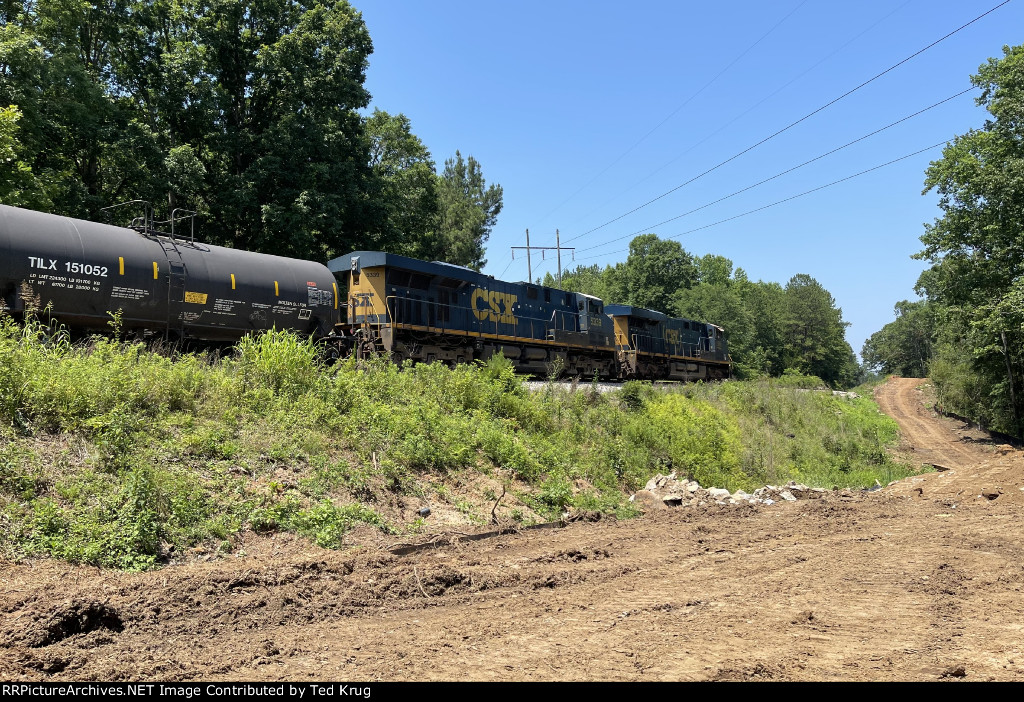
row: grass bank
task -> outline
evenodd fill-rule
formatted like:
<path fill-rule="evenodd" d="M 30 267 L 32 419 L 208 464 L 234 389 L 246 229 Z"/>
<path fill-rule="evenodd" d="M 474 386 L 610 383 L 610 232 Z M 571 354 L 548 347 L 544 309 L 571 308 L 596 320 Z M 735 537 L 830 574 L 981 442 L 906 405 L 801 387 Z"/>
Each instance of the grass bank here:
<path fill-rule="evenodd" d="M 193 547 L 225 554 L 237 550 L 244 534 L 283 531 L 299 533 L 322 547 L 339 547 L 355 525 L 393 534 L 425 528 L 446 508 L 469 522 L 485 523 L 494 514 L 520 523 L 552 518 L 569 509 L 596 510 L 626 518 L 635 514 L 627 496 L 656 472 L 679 471 L 707 485 L 745 489 L 792 478 L 817 485 L 868 485 L 907 474 L 888 459 L 884 447 L 896 439 L 896 428 L 866 400 L 850 401 L 769 381 L 735 382 L 657 390 L 640 383 L 625 383 L 621 391 L 603 394 L 594 389 L 552 385 L 530 393 L 503 359 L 452 369 L 436 364 L 399 369 L 387 363 L 321 365 L 314 345 L 282 332 L 244 340 L 231 357 L 162 356 L 135 345 L 100 338 L 78 346 L 0 317 L 0 545 L 6 559 L 40 555 L 122 569 L 147 569 L 176 559 Z M 434 505 L 434 516 L 417 516 L 418 505 Z"/>

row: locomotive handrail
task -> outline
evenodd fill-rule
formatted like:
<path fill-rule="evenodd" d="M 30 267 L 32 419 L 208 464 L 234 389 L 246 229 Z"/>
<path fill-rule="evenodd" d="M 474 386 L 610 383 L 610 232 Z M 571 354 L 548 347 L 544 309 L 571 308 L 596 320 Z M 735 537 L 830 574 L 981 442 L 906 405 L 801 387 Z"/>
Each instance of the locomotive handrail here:
<path fill-rule="evenodd" d="M 376 321 L 380 326 L 421 327 L 442 333 L 454 332 L 469 337 L 498 337 L 517 343 L 552 341 L 550 334 L 553 330 L 570 330 L 565 316 L 573 313 L 565 310 L 553 310 L 549 318 L 513 315 L 511 321 L 501 322 L 486 316 L 482 319 L 476 314 L 489 311 L 461 305 L 443 304 L 432 300 L 405 295 L 387 295 L 384 300 L 386 318 Z M 628 341 L 627 351 L 667 358 L 683 358 L 702 359 L 710 355 L 709 342 L 702 338 L 695 343 L 681 342 L 673 344 L 658 336 L 634 333 L 627 336 L 615 331 L 615 345 L 621 346 Z M 355 307 L 357 316 L 359 310 L 365 310 L 362 324 L 372 324 L 366 320 L 370 307 L 363 299 L 363 304 Z M 441 308 L 446 308 L 448 314 L 442 314 Z"/>
<path fill-rule="evenodd" d="M 481 319 L 476 316 L 474 308 L 450 304 L 446 305 L 428 300 L 404 295 L 389 295 L 384 299 L 388 318 L 380 324 L 422 326 L 441 330 L 442 333 L 453 330 L 479 336 L 486 334 L 497 336 L 502 335 L 501 325 L 508 325 L 512 327 L 510 336 L 517 341 L 533 341 L 546 339 L 549 332 L 557 328 L 557 323 L 552 320 L 560 313 L 566 315 L 571 313 L 564 310 L 555 310 L 551 319 L 530 316 L 514 315 L 511 322 L 497 322 L 487 318 Z M 447 307 L 449 314 L 449 320 L 445 320 L 435 311 L 434 324 L 429 322 L 429 310 L 425 315 L 423 305 L 432 305 L 438 308 Z M 412 318 L 408 319 L 402 302 L 408 302 L 410 306 L 409 314 Z M 523 327 L 529 327 L 529 335 L 524 335 Z M 563 330 L 568 331 L 568 325 L 563 324 Z M 414 305 L 419 306 L 416 312 L 412 311 Z"/>

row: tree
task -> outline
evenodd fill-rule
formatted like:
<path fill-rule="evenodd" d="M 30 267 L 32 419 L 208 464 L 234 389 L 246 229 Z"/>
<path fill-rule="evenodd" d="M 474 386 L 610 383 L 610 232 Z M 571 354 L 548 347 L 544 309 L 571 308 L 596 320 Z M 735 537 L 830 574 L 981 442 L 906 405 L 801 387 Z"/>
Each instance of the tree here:
<path fill-rule="evenodd" d="M 389 242 L 395 252 L 419 258 L 431 258 L 435 252 L 435 234 L 439 215 L 438 179 L 430 153 L 420 139 L 412 133 L 410 120 L 403 114 L 393 115 L 378 109 L 365 122 L 365 130 L 370 142 L 370 165 L 375 179 L 372 199 L 377 206 L 381 239 Z"/>
<path fill-rule="evenodd" d="M 926 377 L 936 338 L 937 305 L 924 300 L 913 302 L 903 300 L 895 305 L 896 319 L 873 334 L 864 343 L 861 355 L 866 367 L 880 373 L 895 374 L 906 377 Z"/>
<path fill-rule="evenodd" d="M 845 339 L 845 328 L 849 325 L 842 320 L 842 313 L 831 294 L 812 277 L 805 274 L 799 274 L 790 279 L 785 288 L 785 333 L 786 367 L 796 369 L 805 374 L 817 376 L 832 386 L 851 386 L 858 375 L 858 368 L 852 350 Z"/>
<path fill-rule="evenodd" d="M 624 264 L 618 263 L 614 266 L 606 266 L 602 269 L 599 265 L 586 266 L 580 265 L 573 271 L 564 271 L 562 278 L 562 289 L 573 292 L 579 292 L 597 297 L 610 304 L 625 304 L 627 300 L 623 270 Z M 557 286 L 554 276 L 547 274 L 544 281 L 545 285 Z"/>
<path fill-rule="evenodd" d="M 23 113 L 21 137 L 25 159 L 37 176 L 52 186 L 52 211 L 92 219 L 100 218 L 100 208 L 125 200 L 142 199 L 200 211 L 204 239 L 241 248 L 319 259 L 357 247 L 384 247 L 391 231 L 374 218 L 369 147 L 358 110 L 369 103 L 363 80 L 372 44 L 360 15 L 344 0 L 318 2 L 213 0 L 102 0 L 91 4 L 75 0 L 5 2 L 0 10 L 7 21 L 0 31 L 0 104 L 17 105 Z"/>
<path fill-rule="evenodd" d="M 30 166 L 21 160 L 20 147 L 17 137 L 17 128 L 21 114 L 17 107 L 11 106 L 7 108 L 0 108 L 0 203 L 9 205 L 36 208 L 44 208 L 50 203 L 42 185 L 33 173 Z"/>
<path fill-rule="evenodd" d="M 949 408 L 975 419 L 984 416 L 992 428 L 1022 435 L 1019 379 L 1024 369 L 1021 349 L 1024 344 L 1024 298 L 1019 294 L 1024 274 L 1024 188 L 1020 187 L 1024 179 L 1024 46 L 1004 47 L 1004 56 L 984 63 L 971 81 L 983 91 L 977 102 L 991 113 L 984 126 L 957 137 L 944 148 L 941 158 L 931 164 L 926 173 L 925 192 L 938 191 L 941 216 L 926 228 L 921 238 L 924 248 L 917 256 L 933 264 L 918 280 L 917 291 L 947 309 L 944 329 L 940 343 L 943 359 L 956 352 L 946 347 L 951 343 L 964 344 L 956 351 L 970 358 L 970 362 L 942 366 L 978 376 L 971 381 L 946 373 L 940 382 L 961 387 L 985 388 L 988 395 L 980 398 L 975 392 L 956 394 L 965 404 Z M 940 396 L 945 390 L 937 378 L 936 383 Z"/>
<path fill-rule="evenodd" d="M 694 260 L 698 282 L 713 285 L 724 285 L 728 283 L 733 273 L 733 264 L 731 260 L 722 256 L 707 254 Z"/>
<path fill-rule="evenodd" d="M 23 115 L 19 128 L 22 157 L 41 181 L 46 183 L 53 212 L 96 219 L 100 216 L 100 208 L 117 200 L 152 195 L 153 185 L 160 181 L 161 156 L 151 129 L 133 115 L 132 96 L 139 84 L 135 77 L 150 64 L 138 28 L 149 7 L 146 3 L 111 1 L 90 4 L 66 0 L 42 0 L 38 2 L 5 2 L 3 13 L 7 22 L 0 27 L 0 104 L 16 105 Z"/>
<path fill-rule="evenodd" d="M 748 367 L 754 328 L 751 316 L 738 289 L 727 277 L 723 282 L 707 283 L 700 283 L 689 289 L 682 289 L 677 292 L 674 303 L 675 314 L 681 317 L 715 324 L 724 328 L 730 354 L 739 365 L 739 374 L 745 377 L 757 374 L 758 369 Z"/>
<path fill-rule="evenodd" d="M 678 290 L 691 287 L 697 278 L 697 270 L 692 257 L 677 240 L 661 239 L 655 234 L 646 234 L 634 238 L 630 243 L 629 252 L 624 271 L 626 294 L 628 304 L 664 312 L 672 308 L 673 299 Z"/>
<path fill-rule="evenodd" d="M 197 201 L 184 203 L 206 213 L 206 238 L 237 247 L 322 260 L 360 245 L 368 249 L 386 244 L 369 220 L 367 191 L 371 180 L 369 148 L 357 110 L 368 105 L 369 95 L 363 86 L 371 41 L 361 17 L 347 2 L 299 2 L 284 0 L 245 3 L 234 0 L 178 0 L 162 71 L 168 90 L 153 98 L 155 110 L 167 116 L 170 147 L 188 143 L 205 170 L 204 187 Z"/>
<path fill-rule="evenodd" d="M 446 160 L 444 170 L 438 181 L 439 206 L 440 210 L 438 225 L 433 238 L 432 255 L 436 259 L 479 270 L 485 265 L 484 246 L 502 208 L 503 191 L 501 185 L 493 184 L 487 187 L 479 162 L 471 156 L 464 160 L 460 152 L 456 151 L 455 157 Z"/>

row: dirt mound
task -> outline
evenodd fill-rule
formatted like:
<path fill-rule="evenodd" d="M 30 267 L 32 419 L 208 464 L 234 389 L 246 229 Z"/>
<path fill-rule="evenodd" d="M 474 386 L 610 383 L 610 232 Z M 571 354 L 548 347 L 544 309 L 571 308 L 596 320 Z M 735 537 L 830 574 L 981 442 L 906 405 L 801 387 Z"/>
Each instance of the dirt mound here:
<path fill-rule="evenodd" d="M 116 610 L 99 601 L 77 599 L 60 604 L 51 611 L 44 609 L 24 609 L 16 620 L 7 621 L 0 631 L 0 647 L 9 647 L 20 644 L 33 648 L 45 647 L 77 635 L 87 634 L 99 630 L 104 630 L 117 633 L 123 631 L 123 623 Z"/>

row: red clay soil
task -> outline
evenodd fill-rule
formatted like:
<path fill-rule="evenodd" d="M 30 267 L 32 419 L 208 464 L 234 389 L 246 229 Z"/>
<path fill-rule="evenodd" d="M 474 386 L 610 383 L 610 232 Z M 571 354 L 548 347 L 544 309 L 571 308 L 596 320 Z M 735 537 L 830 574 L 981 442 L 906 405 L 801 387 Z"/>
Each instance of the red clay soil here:
<path fill-rule="evenodd" d="M 144 574 L 124 574 L 50 561 L 0 565 L 0 676 L 5 680 L 346 680 L 1024 680 L 1024 491 L 1024 455 L 925 409 L 919 379 L 894 379 L 878 390 L 877 400 L 903 427 L 907 456 L 947 468 L 870 493 L 831 493 L 822 499 L 760 506 L 742 505 L 662 510 L 633 521 L 573 523 L 563 529 L 531 531 L 396 556 L 378 546 L 342 552 L 324 551 L 287 535 L 251 541 L 242 556 L 176 566 Z"/>

